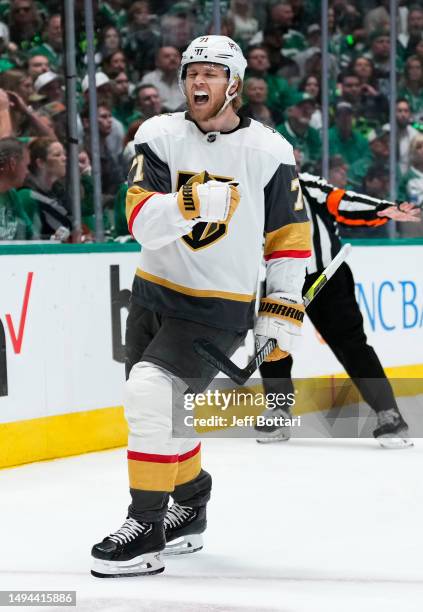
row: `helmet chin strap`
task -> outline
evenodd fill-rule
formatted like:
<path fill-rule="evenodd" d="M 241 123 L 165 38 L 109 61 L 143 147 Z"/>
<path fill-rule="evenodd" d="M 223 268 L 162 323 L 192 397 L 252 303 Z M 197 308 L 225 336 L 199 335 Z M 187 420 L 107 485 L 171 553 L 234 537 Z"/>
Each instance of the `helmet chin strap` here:
<path fill-rule="evenodd" d="M 224 111 L 232 100 L 237 96 L 237 88 L 234 93 L 235 94 L 229 95 L 229 91 L 234 84 L 238 82 L 238 77 L 234 77 L 229 83 L 227 89 L 225 93 L 225 102 L 221 108 L 214 117 L 219 117 Z"/>

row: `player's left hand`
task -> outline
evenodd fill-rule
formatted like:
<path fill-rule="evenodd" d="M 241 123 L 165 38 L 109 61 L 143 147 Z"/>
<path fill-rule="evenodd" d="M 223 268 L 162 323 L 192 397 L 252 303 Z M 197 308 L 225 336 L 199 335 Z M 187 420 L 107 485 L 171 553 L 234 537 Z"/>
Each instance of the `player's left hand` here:
<path fill-rule="evenodd" d="M 396 221 L 405 222 L 417 222 L 421 221 L 421 209 L 412 204 L 407 202 L 403 202 L 397 206 L 393 205 L 387 208 L 382 211 L 378 211 L 377 214 L 380 217 L 387 217 Z"/>

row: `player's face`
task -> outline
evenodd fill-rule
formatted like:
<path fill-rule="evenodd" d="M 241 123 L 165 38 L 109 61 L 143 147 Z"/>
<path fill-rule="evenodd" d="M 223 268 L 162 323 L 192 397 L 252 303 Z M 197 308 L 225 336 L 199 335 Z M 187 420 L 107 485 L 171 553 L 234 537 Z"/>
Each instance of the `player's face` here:
<path fill-rule="evenodd" d="M 228 78 L 224 67 L 216 64 L 194 63 L 187 66 L 185 85 L 188 109 L 191 115 L 196 121 L 206 121 L 216 116 L 218 112 L 225 102 L 225 93 L 228 86 Z"/>

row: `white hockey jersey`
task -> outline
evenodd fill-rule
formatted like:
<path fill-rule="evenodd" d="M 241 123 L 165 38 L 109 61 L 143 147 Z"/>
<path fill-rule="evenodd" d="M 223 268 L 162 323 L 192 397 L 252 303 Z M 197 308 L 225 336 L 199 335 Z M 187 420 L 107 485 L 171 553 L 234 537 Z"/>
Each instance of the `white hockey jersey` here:
<path fill-rule="evenodd" d="M 251 119 L 243 118 L 237 129 L 227 133 L 203 133 L 185 112 L 157 116 L 142 124 L 135 137 L 136 155 L 130 172 L 126 208 L 129 229 L 142 248 L 139 267 L 136 272 L 132 295 L 134 300 L 150 309 L 166 315 L 191 320 L 221 328 L 241 331 L 252 327 L 258 277 L 263 253 L 267 262 L 267 294 L 279 291 L 300 301 L 307 260 L 310 255 L 310 228 L 303 202 L 292 149 L 286 140 L 275 131 Z M 206 180 L 234 181 L 238 183 L 241 196 L 239 205 L 229 223 L 207 223 L 196 220 L 188 221 L 182 217 L 176 200 L 177 192 L 192 176 L 203 172 Z"/>

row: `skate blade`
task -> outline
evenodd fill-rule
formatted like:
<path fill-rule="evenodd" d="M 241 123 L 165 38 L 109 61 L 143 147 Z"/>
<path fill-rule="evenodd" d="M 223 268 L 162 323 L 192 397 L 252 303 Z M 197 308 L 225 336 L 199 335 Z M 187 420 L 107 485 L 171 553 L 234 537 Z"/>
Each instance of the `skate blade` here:
<path fill-rule="evenodd" d="M 408 438 L 398 437 L 381 436 L 377 438 L 379 445 L 383 448 L 392 450 L 410 448 L 414 446 L 413 441 Z"/>
<path fill-rule="evenodd" d="M 93 558 L 93 563 L 91 571 L 92 575 L 98 578 L 111 578 L 128 577 L 159 574 L 164 571 L 165 567 L 161 556 L 161 552 L 154 552 L 139 556 L 127 561 L 110 561 Z"/>
<path fill-rule="evenodd" d="M 288 441 L 290 438 L 290 434 L 288 433 L 275 432 L 274 434 L 268 434 L 268 436 L 256 439 L 256 442 L 260 444 L 266 444 L 280 442 Z"/>
<path fill-rule="evenodd" d="M 163 552 L 163 556 L 173 556 L 185 554 L 190 554 L 198 551 L 203 548 L 203 540 L 201 534 L 193 534 L 191 535 L 183 536 L 172 541 L 166 544 L 166 547 Z"/>

